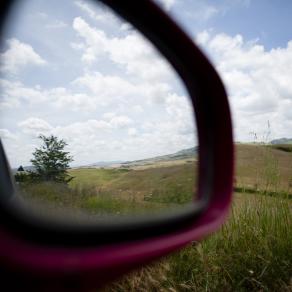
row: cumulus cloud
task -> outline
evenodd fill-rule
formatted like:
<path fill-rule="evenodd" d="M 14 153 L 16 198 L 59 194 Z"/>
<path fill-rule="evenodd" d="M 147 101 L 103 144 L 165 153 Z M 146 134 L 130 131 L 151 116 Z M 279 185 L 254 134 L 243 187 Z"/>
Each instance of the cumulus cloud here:
<path fill-rule="evenodd" d="M 36 146 L 31 146 L 31 141 L 38 143 L 38 139 L 34 139 L 41 134 L 49 135 L 53 134 L 60 138 L 65 139 L 68 143 L 68 149 L 75 157 L 75 165 L 80 165 L 94 162 L 102 160 L 129 160 L 149 157 L 173 152 L 185 148 L 193 146 L 195 142 L 195 126 L 191 123 L 187 113 L 181 114 L 171 111 L 166 115 L 161 115 L 159 119 L 155 116 L 150 118 L 146 115 L 135 121 L 132 117 L 112 112 L 105 112 L 100 119 L 90 119 L 83 121 L 70 122 L 62 125 L 53 125 L 51 116 L 50 121 L 37 117 L 30 117 L 18 123 L 18 128 L 14 134 L 4 129 L 0 130 L 0 136 L 7 138 L 15 137 L 17 142 L 11 143 L 6 146 L 12 151 L 18 144 L 20 150 L 20 145 L 26 146 L 25 150 L 24 157 L 28 158 Z M 170 107 L 176 107 L 183 111 L 184 106 L 179 97 L 168 97 L 172 100 L 168 101 Z M 148 122 L 148 126 L 144 125 Z"/>
<path fill-rule="evenodd" d="M 199 29 L 204 26 L 207 27 L 206 24 L 211 20 L 218 17 L 225 17 L 231 10 L 236 9 L 236 10 L 241 9 L 241 10 L 246 9 L 249 7 L 251 0 L 234 0 L 212 1 L 198 0 L 194 1 L 188 0 L 183 1 L 177 1 L 178 5 L 180 5 L 180 9 L 183 11 L 178 14 L 174 10 L 175 15 L 177 14 L 181 19 L 182 15 L 188 18 L 192 21 L 192 30 L 196 32 L 196 28 Z M 186 9 L 187 6 L 191 9 Z"/>
<path fill-rule="evenodd" d="M 46 134 L 50 132 L 53 128 L 49 123 L 42 119 L 31 117 L 17 124 L 22 129 L 23 133 L 28 134 L 30 134 L 34 136 L 37 136 L 41 134 Z"/>
<path fill-rule="evenodd" d="M 100 56 L 106 52 L 107 48 L 107 41 L 108 41 L 104 31 L 92 27 L 85 21 L 80 17 L 76 17 L 73 22 L 73 28 L 77 31 L 79 36 L 83 38 L 85 41 L 84 47 L 86 47 L 82 56 L 82 60 L 87 63 L 92 63 L 96 60 L 98 56 Z"/>
<path fill-rule="evenodd" d="M 115 117 L 117 115 L 115 113 L 111 112 L 107 112 L 103 114 L 103 118 L 107 120 L 109 120 Z"/>
<path fill-rule="evenodd" d="M 134 28 L 130 23 L 126 22 L 122 24 L 120 28 L 121 31 L 129 31 L 134 29 Z"/>
<path fill-rule="evenodd" d="M 99 97 L 100 101 L 105 102 L 111 97 L 119 96 L 123 97 L 132 93 L 136 92 L 136 89 L 134 85 L 125 79 L 118 76 L 112 75 L 104 75 L 99 72 L 90 72 L 92 73 L 87 73 L 73 81 L 73 84 L 78 85 L 84 88 L 84 87 L 88 89 L 97 96 Z"/>
<path fill-rule="evenodd" d="M 102 3 L 96 4 L 97 3 L 92 4 L 88 1 L 76 0 L 78 1 L 74 1 L 74 3 L 80 10 L 84 12 L 92 19 L 97 21 L 98 22 L 104 23 L 108 25 L 110 24 L 115 25 L 121 23 L 122 21 L 113 13 L 105 6 L 101 4 Z"/>
<path fill-rule="evenodd" d="M 52 106 L 60 109 L 65 108 L 73 111 L 84 110 L 91 112 L 101 107 L 107 107 L 115 104 L 121 106 L 125 106 L 130 110 L 133 106 L 132 110 L 137 113 L 143 112 L 143 108 L 135 103 L 141 99 L 150 104 L 163 104 L 167 98 L 167 94 L 171 92 L 171 88 L 168 83 L 160 82 L 154 82 L 150 83 L 141 81 L 137 82 L 132 82 L 126 79 L 116 75 L 104 75 L 99 72 L 89 72 L 79 77 L 71 82 L 68 87 L 58 87 L 47 89 L 37 85 L 30 87 L 26 86 L 22 83 L 17 81 L 10 81 L 6 79 L 0 79 L 1 92 L 0 99 L 0 109 L 14 108 L 26 105 Z"/>
<path fill-rule="evenodd" d="M 6 139 L 15 140 L 16 138 L 16 136 L 7 129 L 0 129 L 0 138 L 2 139 Z"/>
<path fill-rule="evenodd" d="M 129 128 L 128 131 L 128 135 L 131 136 L 136 136 L 137 134 L 137 129 L 135 128 Z"/>
<path fill-rule="evenodd" d="M 230 99 L 233 112 L 233 117 L 236 127 L 236 139 L 245 140 L 249 139 L 248 134 L 251 130 L 261 133 L 266 131 L 267 120 L 269 120 L 275 137 L 284 136 L 290 136 L 287 131 L 291 118 L 284 109 L 291 105 L 292 99 L 292 84 L 289 79 L 292 74 L 292 41 L 289 41 L 285 48 L 277 48 L 268 50 L 256 40 L 245 41 L 242 35 L 230 36 L 222 33 L 213 35 L 208 31 L 204 31 L 197 36 L 197 41 L 206 51 L 215 64 L 227 88 Z"/>
<path fill-rule="evenodd" d="M 177 0 L 155 0 L 155 2 L 156 2 L 161 5 L 162 5 L 163 8 L 168 11 L 175 5 L 176 1 Z"/>
<path fill-rule="evenodd" d="M 134 105 L 133 107 L 132 105 L 131 111 L 137 114 L 140 114 L 144 112 L 144 111 L 141 105 Z"/>
<path fill-rule="evenodd" d="M 117 65 L 125 67 L 127 73 L 130 75 L 147 80 L 151 81 L 170 77 L 173 71 L 168 63 L 163 58 L 158 55 L 152 45 L 149 43 L 140 35 L 135 32 L 131 32 L 124 37 L 109 37 L 103 30 L 90 26 L 85 20 L 80 17 L 76 17 L 73 22 L 73 28 L 83 40 L 84 42 L 80 44 L 74 44 L 74 47 L 83 51 L 82 60 L 89 65 L 97 61 L 102 57 L 106 57 Z"/>
<path fill-rule="evenodd" d="M 8 40 L 7 41 L 8 49 L 0 55 L 0 66 L 1 71 L 14 74 L 18 73 L 20 69 L 28 65 L 42 66 L 46 64 L 46 61 L 38 54 L 34 50 L 31 45 L 21 42 L 17 39 L 13 38 Z"/>
<path fill-rule="evenodd" d="M 92 7 L 90 7 L 89 3 L 88 5 L 88 1 L 87 3 L 83 1 L 74 1 L 74 4 L 78 7 L 83 11 L 87 13 L 90 17 L 96 19 L 96 13 Z"/>
<path fill-rule="evenodd" d="M 148 103 L 161 104 L 165 102 L 167 95 L 172 89 L 169 83 L 156 81 L 157 82 L 147 82 L 140 80 L 133 82 L 126 78 L 123 78 L 117 75 L 105 75 L 98 72 L 91 72 L 83 75 L 72 82 L 73 84 L 89 91 L 93 99 L 97 104 L 105 106 L 115 103 L 124 104 L 130 104 L 139 98 L 144 98 Z M 133 110 L 137 112 L 144 111 L 137 105 Z M 86 103 L 86 100 L 82 101 Z"/>
<path fill-rule="evenodd" d="M 110 125 L 116 128 L 124 128 L 134 122 L 128 117 L 126 116 L 116 116 L 114 117 L 110 120 Z"/>
<path fill-rule="evenodd" d="M 80 52 L 85 69 L 83 74 L 66 84 L 59 83 L 56 87 L 48 87 L 37 85 L 29 85 L 23 81 L 18 81 L 14 79 L 0 79 L 1 92 L 0 109 L 2 113 L 8 112 L 19 116 L 14 119 L 11 132 L 2 131 L 2 136 L 15 135 L 17 142 L 8 144 L 14 163 L 29 164 L 29 159 L 34 148 L 38 146 L 37 135 L 42 134 L 48 135 L 53 134 L 68 141 L 68 150 L 75 158 L 75 166 L 102 160 L 127 160 L 143 158 L 172 152 L 194 145 L 194 133 L 188 130 L 190 122 L 188 112 L 183 114 L 185 107 L 182 101 L 185 97 L 173 94 L 178 85 L 168 64 L 157 55 L 153 47 L 145 42 L 142 37 L 126 25 L 119 25 L 125 29 L 115 36 L 90 24 L 80 17 L 76 17 L 73 22 L 73 27 L 78 36 L 79 42 L 72 39 L 71 46 L 76 52 Z M 114 70 L 93 71 L 91 65 L 100 63 L 115 66 Z M 96 21 L 103 22 L 99 17 L 99 13 L 92 14 L 81 1 L 77 1 L 80 8 Z M 147 128 L 143 126 L 147 121 L 152 125 Z M 22 157 L 20 148 L 25 152 Z M 7 115 L 5 123 L 9 120 Z M 17 151 L 17 155 L 12 154 Z"/>
<path fill-rule="evenodd" d="M 31 117 L 18 123 L 18 127 L 22 130 L 23 133 L 35 136 L 37 136 L 40 134 L 60 134 L 67 137 L 71 140 L 73 136 L 79 139 L 84 136 L 91 136 L 95 133 L 101 134 L 101 131 L 110 131 L 122 129 L 126 128 L 133 123 L 132 119 L 125 115 L 118 115 L 114 114 L 111 118 L 103 120 L 92 119 L 82 122 L 74 122 L 67 125 L 61 126 L 53 126 L 49 123 L 46 120 L 34 117 Z M 8 137 L 12 137 L 10 132 L 5 129 L 0 129 L 1 135 L 6 138 Z"/>
<path fill-rule="evenodd" d="M 14 108 L 19 106 L 24 103 L 28 104 L 35 103 L 41 103 L 47 99 L 46 95 L 39 86 L 28 87 L 18 81 L 10 81 L 6 79 L 0 79 L 1 94 L 0 97 L 0 109 L 10 108 Z"/>
<path fill-rule="evenodd" d="M 69 89 L 70 88 L 60 87 L 45 89 L 37 85 L 30 87 L 26 86 L 22 83 L 17 81 L 10 81 L 6 79 L 0 79 L 1 94 L 0 97 L 0 110 L 16 108 L 22 106 L 34 105 L 45 106 L 45 107 L 50 106 L 61 109 L 70 107 L 71 111 L 86 110 L 91 111 L 95 110 L 98 105 L 100 105 L 96 97 L 84 93 L 80 93 Z"/>

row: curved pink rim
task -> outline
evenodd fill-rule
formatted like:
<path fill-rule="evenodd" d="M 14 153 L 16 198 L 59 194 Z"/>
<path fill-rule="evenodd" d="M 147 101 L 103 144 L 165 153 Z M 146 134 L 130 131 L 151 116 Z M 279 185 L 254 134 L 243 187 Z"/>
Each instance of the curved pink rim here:
<path fill-rule="evenodd" d="M 96 248 L 74 248 L 41 246 L 21 239 L 16 235 L 0 229 L 0 265 L 24 275 L 45 280 L 58 279 L 62 282 L 75 277 L 89 285 L 98 286 L 133 268 L 169 253 L 195 240 L 199 240 L 216 230 L 224 221 L 227 215 L 231 200 L 233 181 L 233 148 L 231 118 L 226 93 L 218 75 L 208 61 L 182 31 L 157 7 L 149 1 L 144 0 L 139 3 L 145 6 L 143 10 L 156 14 L 156 19 L 160 17 L 166 24 L 170 24 L 169 31 L 164 33 L 180 40 L 180 44 L 186 51 L 185 55 L 180 58 L 185 60 L 181 68 L 174 60 L 176 57 L 166 56 L 183 78 L 186 85 L 190 91 L 198 91 L 199 96 L 209 85 L 209 94 L 215 94 L 211 104 L 213 113 L 210 117 L 213 129 L 213 143 L 217 143 L 213 151 L 213 161 L 214 175 L 212 187 L 212 193 L 207 210 L 190 226 L 175 232 L 155 238 L 119 244 L 113 244 Z M 206 141 L 204 129 L 206 129 L 200 109 L 204 100 L 194 97 L 194 92 L 190 92 L 195 107 L 197 122 L 199 129 L 200 150 L 199 154 L 200 158 L 208 156 L 209 152 L 205 148 L 204 141 Z M 123 1 L 117 4 L 119 1 L 102 0 L 108 5 L 116 9 L 115 5 L 120 6 L 135 5 L 130 1 Z M 200 174 L 199 189 L 203 192 L 201 185 L 204 179 L 203 175 L 206 171 L 206 165 L 201 162 L 199 168 Z M 194 76 L 191 80 L 190 74 L 183 75 L 186 70 L 189 74 L 190 68 L 194 71 Z M 198 81 L 201 88 L 194 84 L 194 79 Z"/>

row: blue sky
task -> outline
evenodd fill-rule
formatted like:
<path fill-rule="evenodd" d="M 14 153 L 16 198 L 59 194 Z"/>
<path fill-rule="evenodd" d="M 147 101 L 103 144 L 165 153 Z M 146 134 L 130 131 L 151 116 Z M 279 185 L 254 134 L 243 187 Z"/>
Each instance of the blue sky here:
<path fill-rule="evenodd" d="M 202 1 L 185 0 L 181 1 L 178 0 L 173 2 L 171 13 L 188 29 L 189 33 L 194 36 L 201 31 L 205 29 L 211 29 L 215 32 L 219 33 L 223 32 L 231 36 L 241 34 L 246 40 L 257 39 L 269 50 L 278 46 L 285 47 L 291 38 L 291 21 L 292 1 L 286 1 L 246 0 L 224 0 Z"/>
<path fill-rule="evenodd" d="M 12 15 L 0 53 L 0 135 L 12 166 L 29 165 L 32 151 L 41 143 L 37 137 L 40 133 L 47 135 L 53 134 L 68 141 L 68 149 L 75 158 L 73 166 L 108 160 L 131 160 L 169 153 L 195 145 L 196 137 L 192 111 L 184 88 L 168 64 L 143 37 L 127 23 L 117 17 L 105 7 L 96 5 L 89 1 L 30 0 L 21 2 Z M 193 39 L 210 58 L 223 80 L 227 89 L 232 109 L 236 140 L 252 141 L 256 132 L 259 140 L 266 139 L 268 120 L 271 126 L 270 139 L 291 136 L 292 116 L 292 86 L 289 78 L 292 74 L 292 45 L 289 20 L 292 3 L 288 1 L 279 6 L 276 1 L 248 0 L 196 1 L 186 0 L 156 1 L 185 28 Z"/>

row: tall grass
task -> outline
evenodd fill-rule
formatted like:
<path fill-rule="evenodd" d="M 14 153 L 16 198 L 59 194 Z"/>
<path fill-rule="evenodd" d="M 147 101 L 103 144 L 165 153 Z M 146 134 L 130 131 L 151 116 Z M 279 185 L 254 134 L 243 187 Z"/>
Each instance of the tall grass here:
<path fill-rule="evenodd" d="M 169 203 L 165 203 L 153 202 L 145 200 L 141 200 L 136 196 L 136 192 L 112 190 L 107 188 L 97 188 L 96 185 L 82 184 L 76 184 L 70 187 L 69 185 L 53 182 L 41 182 L 37 183 L 28 183 L 19 185 L 18 196 L 31 211 L 40 214 L 44 213 L 49 216 L 61 215 L 66 218 L 66 215 L 78 217 L 78 215 L 95 218 L 106 215 L 116 216 L 132 214 L 131 215 L 157 212 L 164 208 L 171 208 L 173 204 Z"/>
<path fill-rule="evenodd" d="M 187 247 L 153 265 L 149 265 L 105 288 L 106 291 L 292 291 L 292 238 L 291 161 L 290 152 L 270 148 L 242 145 L 237 160 L 237 190 L 241 192 L 235 195 L 229 219 L 221 229 L 200 243 L 194 242 Z M 57 207 L 62 210 L 66 207 L 95 216 L 104 214 L 117 215 L 138 213 L 172 207 L 190 201 L 193 192 L 195 165 L 188 164 L 179 166 L 161 167 L 141 170 L 99 169 L 80 169 L 71 171 L 76 178 L 67 186 L 47 183 L 23 186 L 23 198 L 28 201 L 39 201 L 45 203 L 47 208 L 51 206 L 53 213 Z"/>
<path fill-rule="evenodd" d="M 292 291 L 292 206 L 290 200 L 273 198 L 265 196 L 246 194 L 237 194 L 232 209 L 229 220 L 219 231 L 200 243 L 195 242 L 184 249 L 154 265 L 145 268 L 113 284 L 104 290 L 109 291 Z"/>

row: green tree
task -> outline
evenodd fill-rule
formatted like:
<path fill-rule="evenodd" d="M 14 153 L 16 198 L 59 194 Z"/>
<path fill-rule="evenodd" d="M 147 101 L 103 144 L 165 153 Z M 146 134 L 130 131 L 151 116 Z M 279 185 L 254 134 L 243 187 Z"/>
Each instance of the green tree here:
<path fill-rule="evenodd" d="M 23 172 L 19 172 L 15 173 L 14 178 L 15 176 L 15 181 L 19 183 L 29 182 L 31 179 L 30 174 L 26 172 L 22 171 Z"/>
<path fill-rule="evenodd" d="M 69 167 L 69 163 L 73 161 L 73 157 L 68 154 L 70 153 L 63 150 L 67 144 L 64 140 L 60 140 L 55 136 L 52 135 L 47 137 L 43 135 L 39 136 L 43 143 L 41 147 L 36 149 L 33 154 L 34 158 L 31 161 L 35 169 L 35 172 L 39 179 L 43 181 L 51 181 L 63 183 L 67 183 L 73 179 L 73 177 L 69 175 L 67 171 Z"/>
<path fill-rule="evenodd" d="M 24 172 L 25 171 L 22 165 L 16 170 L 19 172 Z"/>

